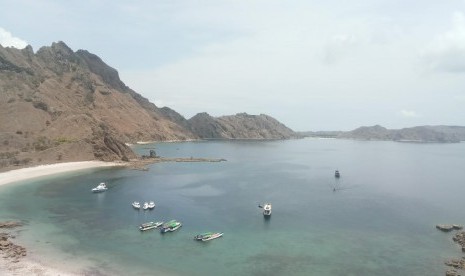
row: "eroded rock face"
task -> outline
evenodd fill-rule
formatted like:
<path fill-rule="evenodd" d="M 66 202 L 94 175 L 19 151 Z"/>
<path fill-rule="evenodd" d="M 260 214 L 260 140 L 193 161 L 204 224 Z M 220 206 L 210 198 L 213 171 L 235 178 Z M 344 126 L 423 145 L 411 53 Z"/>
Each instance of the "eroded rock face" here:
<path fill-rule="evenodd" d="M 13 262 L 17 262 L 23 257 L 27 255 L 26 248 L 15 244 L 10 240 L 15 237 L 11 235 L 11 234 L 4 232 L 0 234 L 0 254 L 2 254 L 3 258 L 11 260 Z M 15 228 L 22 226 L 22 223 L 18 221 L 7 221 L 3 222 L 0 222 L 0 228 L 10 229 Z"/>
<path fill-rule="evenodd" d="M 105 135 L 104 137 L 100 138 L 96 138 L 94 141 L 94 156 L 98 159 L 104 161 L 111 161 L 115 160 L 128 161 L 137 158 L 136 154 L 125 144 L 121 142 L 113 137 L 109 135 Z"/>

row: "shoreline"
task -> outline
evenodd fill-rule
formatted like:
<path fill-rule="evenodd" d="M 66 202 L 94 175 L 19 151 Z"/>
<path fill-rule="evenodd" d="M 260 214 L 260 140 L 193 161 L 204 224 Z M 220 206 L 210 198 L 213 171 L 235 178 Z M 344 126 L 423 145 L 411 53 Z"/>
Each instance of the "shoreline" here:
<path fill-rule="evenodd" d="M 95 168 L 114 167 L 120 167 L 127 166 L 127 164 L 114 162 L 94 161 L 81 161 L 79 162 L 70 162 L 50 164 L 40 165 L 32 167 L 16 169 L 3 172 L 0 172 L 0 186 L 12 184 L 23 181 L 42 177 Z M 14 261 L 5 257 L 4 253 L 0 250 L 0 275 L 44 275 L 44 276 L 59 275 L 67 276 L 82 275 L 80 272 L 61 268 L 49 260 L 43 259 L 36 255 L 32 252 L 28 252 L 26 256 Z M 7 233 L 12 231 L 0 231 L 0 232 Z"/>
<path fill-rule="evenodd" d="M 105 167 L 114 167 L 127 166 L 122 163 L 113 162 L 95 161 L 81 161 L 79 162 L 68 162 L 51 164 L 41 165 L 25 168 L 16 169 L 3 172 L 0 172 L 0 186 L 13 183 L 40 177 L 53 175 L 62 173 L 71 172 L 88 169 L 94 168 Z"/>

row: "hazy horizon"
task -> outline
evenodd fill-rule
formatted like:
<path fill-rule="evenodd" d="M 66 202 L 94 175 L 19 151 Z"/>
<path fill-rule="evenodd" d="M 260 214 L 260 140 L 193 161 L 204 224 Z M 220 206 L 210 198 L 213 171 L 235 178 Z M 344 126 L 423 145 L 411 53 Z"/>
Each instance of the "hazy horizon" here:
<path fill-rule="evenodd" d="M 180 1 L 139 1 L 133 4 L 122 1 L 94 1 L 62 2 L 49 0 L 29 1 L 1 0 L 0 45 L 22 48 L 29 44 L 36 50 L 62 40 L 74 50 L 85 49 L 99 56 L 109 65 L 117 69 L 123 82 L 158 106 L 168 106 L 187 118 L 203 111 L 213 116 L 229 115 L 244 112 L 251 114 L 268 114 L 296 131 L 351 130 L 361 126 L 381 125 L 389 129 L 426 125 L 465 125 L 465 7 L 464 0 L 424 1 L 379 0 L 375 1 L 299 1 L 204 1 L 200 2 Z"/>

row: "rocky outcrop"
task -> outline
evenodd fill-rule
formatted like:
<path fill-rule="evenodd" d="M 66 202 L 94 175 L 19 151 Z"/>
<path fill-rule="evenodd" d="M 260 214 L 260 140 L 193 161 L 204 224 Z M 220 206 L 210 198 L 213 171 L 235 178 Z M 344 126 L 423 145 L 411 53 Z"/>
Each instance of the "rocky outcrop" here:
<path fill-rule="evenodd" d="M 296 133 L 275 119 L 269 116 L 263 114 L 259 115 L 251 115 L 244 113 L 240 113 L 235 115 L 216 117 L 218 118 L 213 117 L 206 113 L 200 113 L 188 120 L 188 126 L 192 132 L 202 138 L 209 139 L 285 139 L 294 138 L 298 136 Z"/>
<path fill-rule="evenodd" d="M 455 242 L 459 244 L 462 248 L 462 252 L 465 252 L 465 232 L 463 231 L 460 232 L 454 235 L 453 240 Z"/>
<path fill-rule="evenodd" d="M 0 222 L 0 228 L 4 228 L 9 229 L 18 227 L 22 226 L 22 223 L 18 221 L 3 221 L 5 222 Z"/>
<path fill-rule="evenodd" d="M 447 266 L 454 267 L 456 269 L 465 269 L 465 257 L 462 257 L 462 259 L 453 259 L 445 261 L 444 265 L 445 264 Z"/>
<path fill-rule="evenodd" d="M 191 131 L 201 138 L 205 139 L 221 139 L 226 137 L 226 131 L 215 118 L 209 115 L 209 114 L 205 112 L 203 113 L 199 113 L 194 116 L 188 120 L 188 124 Z"/>
<path fill-rule="evenodd" d="M 442 231 L 445 232 L 449 232 L 453 230 L 459 230 L 463 229 L 463 226 L 456 224 L 440 224 L 436 225 L 436 227 L 437 229 Z"/>
<path fill-rule="evenodd" d="M 2 254 L 3 258 L 11 260 L 13 262 L 17 262 L 23 257 L 27 255 L 26 248 L 21 246 L 17 245 L 10 240 L 14 238 L 14 236 L 3 231 L 0 235 L 0 254 Z M 0 228 L 5 228 L 10 229 L 22 226 L 22 223 L 17 221 L 8 221 L 4 222 L 0 222 Z"/>
<path fill-rule="evenodd" d="M 462 259 L 450 259 L 445 261 L 444 264 L 449 267 L 453 267 L 453 269 L 448 269 L 445 274 L 447 276 L 458 276 L 462 275 L 456 270 L 464 270 L 465 268 L 465 257 L 460 258 Z M 440 230 L 445 232 L 449 232 L 453 230 L 459 230 L 463 229 L 463 226 L 456 224 L 438 224 L 440 225 L 436 225 L 436 228 Z M 465 233 L 464 231 L 460 231 L 453 236 L 452 240 L 457 243 L 461 246 L 461 250 L 465 253 Z"/>
<path fill-rule="evenodd" d="M 100 59 L 97 55 L 90 53 L 86 50 L 77 50 L 76 54 L 80 59 L 81 64 L 88 67 L 91 72 L 101 77 L 103 81 L 111 87 L 118 90 L 124 92 L 126 92 L 130 89 L 120 80 L 119 75 L 117 70 L 109 66 Z"/>
<path fill-rule="evenodd" d="M 21 246 L 17 245 L 10 241 L 10 237 L 9 235 L 4 233 L 0 233 L 0 252 L 3 254 L 4 258 L 9 259 L 13 262 L 18 262 L 20 258 L 26 256 L 27 254 L 26 248 L 25 248 Z"/>
<path fill-rule="evenodd" d="M 457 271 L 453 269 L 450 269 L 446 271 L 445 275 L 448 276 L 460 276 L 460 275 Z"/>

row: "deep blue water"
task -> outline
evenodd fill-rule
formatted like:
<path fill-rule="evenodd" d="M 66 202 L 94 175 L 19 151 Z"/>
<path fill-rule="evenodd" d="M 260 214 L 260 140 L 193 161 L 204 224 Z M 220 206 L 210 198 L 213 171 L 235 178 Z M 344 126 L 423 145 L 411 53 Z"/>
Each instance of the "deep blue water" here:
<path fill-rule="evenodd" d="M 22 219 L 28 222 L 20 237 L 32 254 L 55 263 L 60 267 L 91 274 L 125 275 L 129 274 L 172 275 L 442 275 L 446 269 L 442 262 L 447 258 L 461 256 L 460 250 L 451 240 L 452 235 L 437 231 L 434 226 L 439 223 L 465 223 L 463 195 L 465 191 L 465 144 L 426 144 L 315 139 L 251 142 L 240 141 L 232 142 L 212 141 L 206 142 L 162 143 L 137 146 L 139 154 L 148 154 L 149 148 L 154 147 L 159 155 L 169 157 L 200 157 L 225 158 L 228 162 L 212 163 L 161 163 L 151 165 L 148 172 L 125 169 L 97 169 L 46 178 L 0 187 L 0 219 Z M 139 232 L 137 225 L 147 221 L 177 219 L 184 224 L 179 231 L 162 235 L 157 231 Z M 206 243 L 193 242 L 193 235 L 206 231 L 222 231 L 225 237 Z M 133 200 L 144 201 L 154 200 L 157 205 L 153 211 L 136 211 L 130 205 Z M 271 220 L 265 220 L 257 206 L 265 202 L 274 204 Z M 104 180 L 110 189 L 102 194 L 92 194 L 90 190 Z M 341 171 L 341 179 L 334 179 L 334 169 Z"/>

